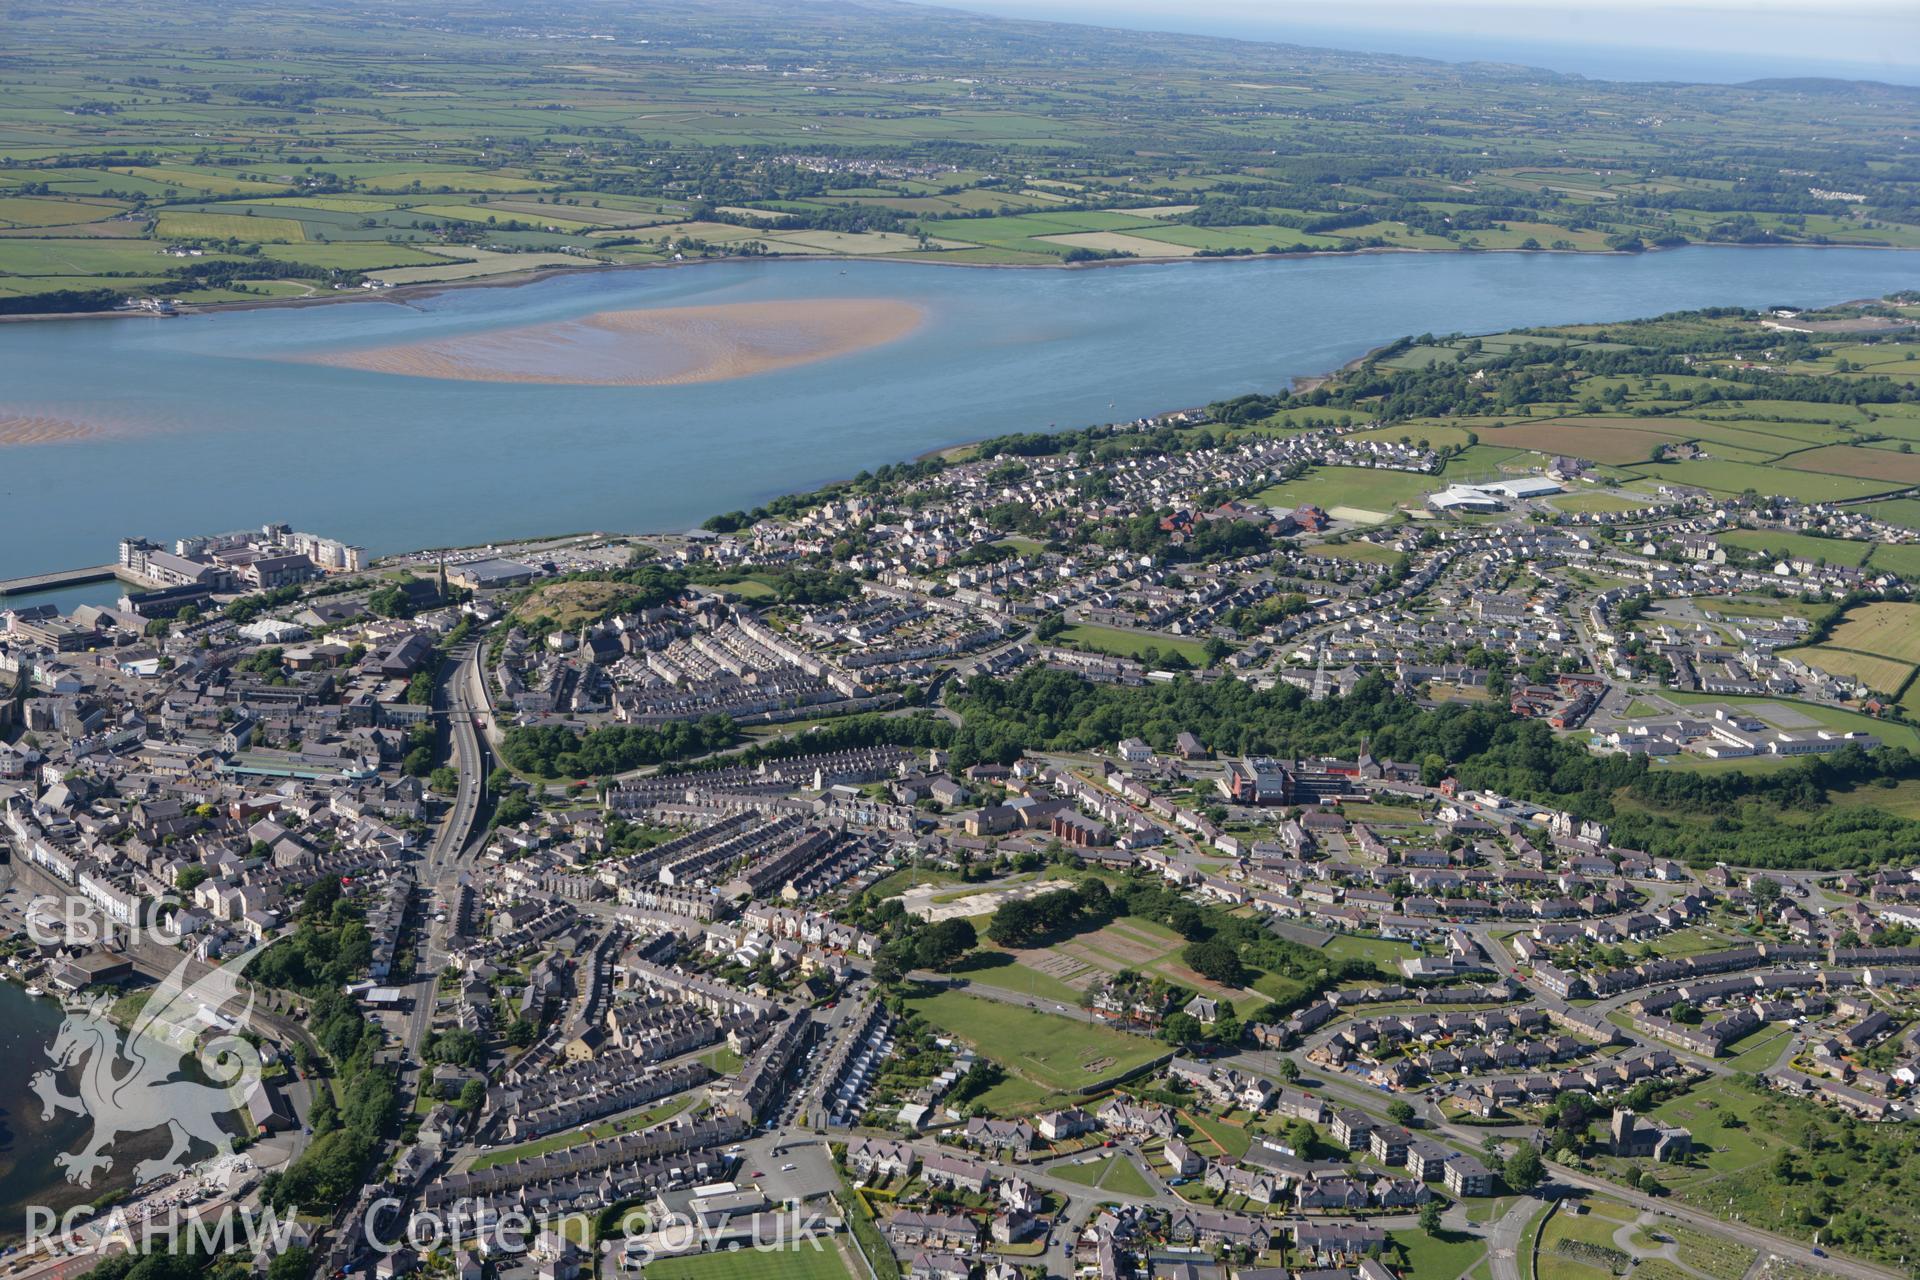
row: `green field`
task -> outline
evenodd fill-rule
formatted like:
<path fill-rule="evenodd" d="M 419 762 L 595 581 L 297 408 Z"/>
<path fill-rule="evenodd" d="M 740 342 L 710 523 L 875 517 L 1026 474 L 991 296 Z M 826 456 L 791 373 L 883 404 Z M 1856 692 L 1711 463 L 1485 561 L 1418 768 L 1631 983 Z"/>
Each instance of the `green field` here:
<path fill-rule="evenodd" d="M 1138 658 L 1151 648 L 1163 656 L 1178 653 L 1194 666 L 1204 666 L 1207 660 L 1204 646 L 1199 642 L 1175 636 L 1133 632 L 1110 627 L 1086 624 L 1069 625 L 1054 641 L 1061 646 L 1123 657 Z"/>
<path fill-rule="evenodd" d="M 960 877 L 954 873 L 935 868 L 905 868 L 891 873 L 869 886 L 867 892 L 876 899 L 900 895 L 908 889 L 924 885 L 958 884 Z"/>
<path fill-rule="evenodd" d="M 1876 546 L 1868 562 L 1871 569 L 1893 571 L 1909 582 L 1920 580 L 1920 544 L 1906 543 L 1881 543 Z"/>
<path fill-rule="evenodd" d="M 1399 471 L 1343 467 L 1318 467 L 1300 478 L 1266 489 L 1254 497 L 1252 501 L 1287 511 L 1309 503 L 1330 511 L 1336 507 L 1349 507 L 1388 515 L 1400 504 L 1417 504 L 1422 498 L 1445 487 L 1443 478 Z"/>
<path fill-rule="evenodd" d="M 306 239 L 304 226 L 297 220 L 273 217 L 250 217 L 238 215 L 195 212 L 165 212 L 159 218 L 158 235 L 164 238 L 191 240 L 224 240 L 230 238 L 254 242 L 299 242 Z"/>
<path fill-rule="evenodd" d="M 1830 645 L 1818 645 L 1784 650 L 1785 654 L 1838 677 L 1857 681 L 1878 694 L 1896 695 L 1905 687 L 1914 670 L 1913 665 L 1878 656 L 1851 651 Z"/>
<path fill-rule="evenodd" d="M 167 258 L 159 245 L 142 241 L 51 239 L 0 240 L 0 275 L 80 277 L 110 273 L 160 273 L 178 264 L 177 260 Z"/>
<path fill-rule="evenodd" d="M 1402 559 L 1402 553 L 1390 547 L 1374 543 L 1357 541 L 1335 544 L 1319 544 L 1310 548 L 1312 554 L 1381 565 L 1390 565 Z"/>
<path fill-rule="evenodd" d="M 1486 1255 L 1487 1243 L 1483 1237 L 1469 1232 L 1444 1231 L 1436 1237 L 1414 1228 L 1394 1228 L 1390 1234 L 1391 1246 L 1389 1257 L 1397 1255 L 1402 1273 L 1412 1280 L 1424 1280 L 1428 1277 L 1445 1277 L 1449 1280 L 1465 1275 Z"/>
<path fill-rule="evenodd" d="M 12 49 L 0 113 L 0 233 L 86 227 L 88 235 L 291 243 L 454 242 L 637 261 L 744 254 L 895 254 L 982 265 L 1059 265 L 1072 254 L 1161 256 L 1362 249 L 1606 251 L 1636 238 L 1697 243 L 1751 230 L 1783 242 L 1920 246 L 1903 141 L 1916 131 L 1916 110 L 1900 88 L 1860 85 L 1809 112 L 1794 85 L 1567 84 L 1489 62 L 1468 66 L 1161 33 L 1146 56 L 1131 33 L 876 6 L 787 9 L 686 0 L 595 11 L 592 21 L 495 22 L 442 0 L 403 13 L 270 3 L 242 8 L 185 0 L 162 11 L 76 0 L 10 13 Z M 1782 172 L 1822 172 L 1837 150 L 1870 199 L 1783 213 L 1771 192 Z M 1854 338 L 1841 344 L 1852 379 L 1901 368 L 1901 355 Z M 1831 371 L 1838 355 L 1794 351 L 1795 370 Z M 1864 464 L 1837 453 L 1814 462 L 1844 470 Z M 816 153 L 842 158 L 844 167 L 793 162 Z M 1765 154 L 1724 140 L 1765 138 Z M 1509 349 L 1513 335 L 1493 335 L 1488 353 Z M 1727 463 L 1757 460 L 1730 442 Z M 1836 405 L 1829 420 L 1866 418 Z"/>
<path fill-rule="evenodd" d="M 1749 490 L 1815 503 L 1869 496 L 1908 487 L 1895 479 L 1878 481 L 1794 470 L 1790 468 L 1720 460 L 1678 462 L 1629 468 L 1661 483 L 1691 486 L 1728 496 L 1737 496 Z"/>
<path fill-rule="evenodd" d="M 733 1252 L 712 1253 L 693 1257 L 657 1259 L 648 1263 L 644 1272 L 652 1280 L 854 1280 L 855 1274 L 835 1241 L 822 1239 L 817 1248 L 809 1244 L 801 1244 L 788 1249 L 763 1251 L 750 1247 Z"/>
<path fill-rule="evenodd" d="M 1326 954 L 1340 958 L 1363 959 L 1373 963 L 1384 971 L 1391 971 L 1399 960 L 1419 954 L 1418 948 L 1409 943 L 1390 939 L 1350 934 L 1339 934 L 1330 940 L 1324 948 Z"/>
<path fill-rule="evenodd" d="M 1165 1048 L 1156 1042 L 1089 1023 L 1080 1017 L 1063 1017 L 971 996 L 956 990 L 910 998 L 908 1005 L 931 1024 L 972 1043 L 981 1054 L 999 1063 L 1004 1069 L 1051 1089 L 1073 1093 L 1140 1067 L 1164 1055 Z"/>
<path fill-rule="evenodd" d="M 1765 618 L 1796 617 L 1817 623 L 1833 610 L 1834 605 L 1804 602 L 1791 598 L 1737 595 L 1725 597 L 1698 597 L 1695 601 L 1696 607 L 1711 616 L 1732 618 L 1745 617 Z"/>
<path fill-rule="evenodd" d="M 1873 543 L 1826 538 L 1769 530 L 1736 529 L 1718 534 L 1715 538 L 1723 545 L 1761 553 L 1778 558 L 1803 558 L 1838 565 L 1859 566 L 1874 548 Z"/>
<path fill-rule="evenodd" d="M 1083 1163 L 1072 1163 L 1053 1167 L 1050 1171 L 1052 1175 L 1076 1184 L 1121 1195 L 1144 1197 L 1153 1196 L 1154 1190 L 1130 1158 L 1123 1156 L 1110 1156 Z"/>
<path fill-rule="evenodd" d="M 1875 785 L 1833 793 L 1829 802 L 1838 807 L 1869 807 L 1892 813 L 1911 820 L 1920 820 L 1920 780 L 1899 781 L 1891 786 Z"/>
<path fill-rule="evenodd" d="M 1006 953 L 988 950 L 979 952 L 975 963 L 956 970 L 967 976 L 972 983 L 1035 998 L 1040 1001 L 1072 1008 L 1078 1007 L 1081 991 L 1058 978 L 1019 961 L 1010 961 Z"/>
<path fill-rule="evenodd" d="M 1182 1117 L 1198 1136 L 1215 1146 L 1225 1157 L 1237 1159 L 1245 1155 L 1252 1145 L 1252 1136 L 1244 1125 L 1229 1122 L 1199 1109 L 1182 1112 Z"/>
<path fill-rule="evenodd" d="M 1863 509 L 1879 519 L 1911 529 L 1920 530 L 1920 498 L 1895 498 L 1869 504 Z M 1882 551 L 1894 549 L 1890 546 L 1884 547 Z"/>
<path fill-rule="evenodd" d="M 1876 602 L 1855 607 L 1833 628 L 1825 643 L 1788 650 L 1792 656 L 1838 676 L 1855 679 L 1879 694 L 1917 696 L 1911 685 L 1916 665 L 1920 665 L 1920 605 L 1892 602 Z M 1876 555 L 1887 548 L 1876 548 Z"/>
<path fill-rule="evenodd" d="M 1907 663 L 1920 663 L 1920 605 L 1891 602 L 1879 602 L 1862 605 L 1849 611 L 1828 637 L 1827 642 L 1832 647 L 1881 656 Z"/>
<path fill-rule="evenodd" d="M 1572 513 L 1607 514 L 1642 509 L 1649 505 L 1646 501 L 1608 492 L 1573 492 L 1549 498 L 1549 504 L 1556 509 Z"/>

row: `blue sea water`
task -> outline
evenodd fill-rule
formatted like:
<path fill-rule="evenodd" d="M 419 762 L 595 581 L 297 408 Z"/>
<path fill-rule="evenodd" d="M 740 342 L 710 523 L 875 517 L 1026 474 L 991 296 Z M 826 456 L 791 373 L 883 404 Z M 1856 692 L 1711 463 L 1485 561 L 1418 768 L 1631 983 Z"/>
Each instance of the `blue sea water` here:
<path fill-rule="evenodd" d="M 1009 431 L 1077 427 L 1284 386 L 1402 335 L 1634 317 L 1710 305 L 1820 304 L 1920 287 L 1920 254 L 1870 250 L 1695 248 L 1643 255 L 1397 254 L 1149 264 L 1087 270 L 992 270 L 881 262 L 728 262 L 679 269 L 579 272 L 516 286 L 457 289 L 405 303 L 379 300 L 191 316 L 0 325 L 0 417 L 27 412 L 138 428 L 76 442 L 0 448 L 0 577 L 107 562 L 123 534 L 168 538 L 282 520 L 386 552 L 550 532 L 682 530 L 721 512 L 968 439 Z M 435 339 L 623 309 L 838 297 L 904 298 L 925 307 L 929 320 L 905 339 L 825 361 L 729 381 L 628 387 L 442 381 L 300 362 L 298 357 L 354 346 Z"/>

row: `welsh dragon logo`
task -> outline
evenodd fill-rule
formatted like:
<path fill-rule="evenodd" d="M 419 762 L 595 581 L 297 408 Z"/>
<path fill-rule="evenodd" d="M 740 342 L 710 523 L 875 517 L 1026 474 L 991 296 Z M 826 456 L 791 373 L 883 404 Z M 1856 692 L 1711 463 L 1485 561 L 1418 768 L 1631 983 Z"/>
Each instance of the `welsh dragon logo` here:
<path fill-rule="evenodd" d="M 53 1066 L 34 1075 L 30 1085 L 42 1102 L 44 1120 L 64 1111 L 93 1120 L 92 1137 L 78 1149 L 54 1156 L 69 1181 L 90 1188 L 97 1171 L 113 1167 L 111 1149 L 119 1137 L 168 1128 L 172 1139 L 169 1151 L 135 1166 L 135 1179 L 139 1184 L 187 1168 L 190 1145 L 197 1139 L 224 1155 L 233 1152 L 233 1139 L 219 1128 L 219 1118 L 243 1106 L 262 1078 L 256 1049 L 237 1034 L 223 1031 L 222 1008 L 241 998 L 239 975 L 251 952 L 188 982 L 192 958 L 185 958 L 153 992 L 125 1036 L 108 1017 L 108 998 L 68 1000 L 67 1016 L 46 1053 Z M 77 1069 L 77 1095 L 61 1093 L 61 1072 Z M 232 1026 L 244 1026 L 254 1010 L 251 991 Z M 189 1056 L 195 1060 L 205 1081 L 181 1076 Z"/>

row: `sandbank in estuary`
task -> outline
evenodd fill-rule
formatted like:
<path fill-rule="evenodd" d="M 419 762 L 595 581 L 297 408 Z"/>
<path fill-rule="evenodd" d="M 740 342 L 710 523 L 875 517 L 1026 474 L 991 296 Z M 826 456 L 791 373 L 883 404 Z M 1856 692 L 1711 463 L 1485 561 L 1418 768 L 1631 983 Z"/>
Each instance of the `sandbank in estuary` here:
<path fill-rule="evenodd" d="M 55 414 L 19 411 L 0 406 L 0 448 L 69 443 L 117 433 L 112 427 Z"/>
<path fill-rule="evenodd" d="M 618 386 L 672 385 L 733 380 L 850 354 L 905 338 L 921 326 L 928 314 L 923 306 L 897 299 L 849 298 L 842 299 L 788 300 L 600 312 L 582 318 L 409 343 L 295 356 L 306 362 L 402 376 L 472 381 Z"/>

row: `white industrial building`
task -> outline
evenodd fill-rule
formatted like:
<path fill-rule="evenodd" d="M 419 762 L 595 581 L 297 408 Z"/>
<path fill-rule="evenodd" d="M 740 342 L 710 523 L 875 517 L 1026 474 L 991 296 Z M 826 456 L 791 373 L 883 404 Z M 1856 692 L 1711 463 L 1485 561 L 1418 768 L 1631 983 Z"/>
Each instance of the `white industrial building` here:
<path fill-rule="evenodd" d="M 1427 505 L 1437 511 L 1499 512 L 1506 508 L 1500 497 L 1480 487 L 1455 485 L 1429 496 L 1426 500 Z"/>

